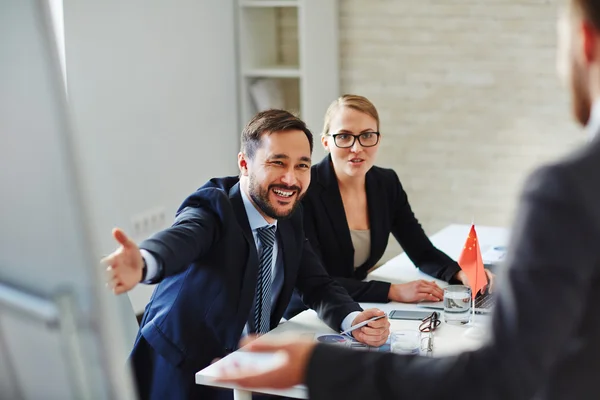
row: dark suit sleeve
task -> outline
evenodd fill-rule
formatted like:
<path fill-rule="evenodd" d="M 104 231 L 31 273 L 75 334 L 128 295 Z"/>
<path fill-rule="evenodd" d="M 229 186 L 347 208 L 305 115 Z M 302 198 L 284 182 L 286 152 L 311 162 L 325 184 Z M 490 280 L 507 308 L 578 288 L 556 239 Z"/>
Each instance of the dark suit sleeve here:
<path fill-rule="evenodd" d="M 336 275 L 326 264 L 324 266 L 328 273 L 341 285 L 342 285 L 352 298 L 357 302 L 370 302 L 385 303 L 389 301 L 388 296 L 391 284 L 387 282 L 377 281 L 364 282 L 353 277 L 344 277 Z M 306 237 L 310 243 L 314 251 L 321 261 L 323 260 L 319 238 L 315 228 L 314 215 L 311 203 L 304 203 L 304 226 Z"/>
<path fill-rule="evenodd" d="M 349 314 L 355 311 L 362 311 L 362 308 L 354 301 L 343 287 L 327 274 L 319 258 L 314 252 L 308 240 L 305 239 L 301 262 L 297 279 L 296 286 L 304 304 L 316 311 L 321 319 L 330 327 L 336 331 L 340 330 L 343 319 Z"/>
<path fill-rule="evenodd" d="M 354 278 L 336 277 L 332 277 L 342 285 L 354 300 L 358 302 L 363 302 L 386 303 L 390 301 L 388 297 L 391 284 L 390 282 L 376 281 L 371 281 L 365 282 Z"/>
<path fill-rule="evenodd" d="M 149 251 L 156 259 L 159 266 L 159 276 L 152 281 L 155 283 L 168 276 L 174 275 L 182 271 L 195 260 L 206 254 L 219 237 L 220 231 L 220 222 L 214 210 L 221 208 L 227 201 L 224 193 L 216 189 L 204 189 L 186 200 L 187 204 L 178 213 L 172 226 L 155 234 L 140 244 L 140 248 Z"/>
<path fill-rule="evenodd" d="M 581 325 L 587 301 L 591 298 L 591 285 L 599 261 L 597 249 L 600 233 L 589 219 L 594 212 L 581 203 L 585 196 L 568 179 L 561 168 L 542 169 L 532 177 L 523 196 L 512 237 L 504 275 L 501 279 L 498 301 L 492 320 L 492 338 L 486 346 L 479 350 L 441 359 L 346 351 L 334 347 L 318 346 L 310 361 L 307 376 L 310 398 L 315 400 L 335 398 L 358 399 L 472 399 L 531 399 L 542 384 L 548 381 L 550 370 L 563 359 L 565 353 L 557 350 L 585 344 L 574 342 L 572 338 Z"/>
<path fill-rule="evenodd" d="M 412 262 L 422 271 L 436 278 L 449 282 L 460 269 L 457 263 L 443 252 L 435 247 L 429 239 L 414 214 L 409 203 L 407 195 L 394 171 L 390 171 L 393 175 L 393 185 L 396 189 L 395 204 L 395 209 L 391 231 L 394 236 Z"/>

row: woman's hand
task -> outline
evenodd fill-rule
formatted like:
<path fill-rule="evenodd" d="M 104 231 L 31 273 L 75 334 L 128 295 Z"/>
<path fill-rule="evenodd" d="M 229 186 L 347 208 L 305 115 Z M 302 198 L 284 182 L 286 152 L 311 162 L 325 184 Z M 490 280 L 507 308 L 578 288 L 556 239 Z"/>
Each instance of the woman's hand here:
<path fill-rule="evenodd" d="M 487 283 L 486 288 L 482 289 L 482 292 L 486 290 L 490 293 L 492 293 L 494 286 L 494 282 L 495 276 L 489 269 L 485 269 L 485 271 L 488 281 L 488 285 Z M 465 272 L 461 270 L 455 275 L 455 279 L 461 282 L 466 286 L 470 287 L 470 284 L 467 276 Z"/>
<path fill-rule="evenodd" d="M 389 291 L 388 298 L 393 301 L 407 303 L 412 303 L 426 301 L 434 302 L 443 300 L 443 290 L 433 281 L 430 282 L 425 280 L 419 280 L 401 284 L 392 284 Z"/>

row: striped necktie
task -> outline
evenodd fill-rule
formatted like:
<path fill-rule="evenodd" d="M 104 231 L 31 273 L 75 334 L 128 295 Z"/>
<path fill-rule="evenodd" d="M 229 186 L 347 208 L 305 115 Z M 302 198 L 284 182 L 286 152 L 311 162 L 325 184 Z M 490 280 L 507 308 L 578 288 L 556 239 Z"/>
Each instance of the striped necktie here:
<path fill-rule="evenodd" d="M 269 225 L 257 229 L 259 241 L 259 267 L 256 291 L 256 300 L 254 318 L 254 325 L 256 333 L 263 334 L 269 332 L 270 328 L 271 306 L 272 269 L 273 253 L 273 248 L 275 241 L 276 225 Z"/>

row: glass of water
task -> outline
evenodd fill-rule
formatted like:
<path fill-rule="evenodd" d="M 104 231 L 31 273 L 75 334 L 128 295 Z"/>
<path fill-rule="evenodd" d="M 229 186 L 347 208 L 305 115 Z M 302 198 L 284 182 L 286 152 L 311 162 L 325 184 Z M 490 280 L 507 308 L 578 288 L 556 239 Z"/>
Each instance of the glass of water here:
<path fill-rule="evenodd" d="M 415 330 L 399 330 L 391 333 L 390 344 L 391 351 L 395 353 L 406 354 L 420 354 L 420 332 Z"/>
<path fill-rule="evenodd" d="M 470 322 L 472 313 L 471 312 L 471 302 L 472 304 L 471 290 L 469 287 L 462 285 L 450 285 L 444 289 L 444 321 L 449 324 L 460 325 L 466 324 Z"/>

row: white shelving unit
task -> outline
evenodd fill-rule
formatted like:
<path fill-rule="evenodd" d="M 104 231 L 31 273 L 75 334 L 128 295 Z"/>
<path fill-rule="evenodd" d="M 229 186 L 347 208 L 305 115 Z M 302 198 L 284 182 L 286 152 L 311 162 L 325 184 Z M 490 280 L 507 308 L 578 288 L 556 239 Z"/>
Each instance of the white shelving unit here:
<path fill-rule="evenodd" d="M 256 68 L 250 68 L 242 72 L 242 76 L 249 78 L 258 78 L 262 77 L 279 78 L 300 78 L 301 74 L 300 70 L 297 66 L 273 65 L 272 66 L 268 66 Z"/>
<path fill-rule="evenodd" d="M 340 95 L 339 76 L 338 0 L 236 0 L 238 5 L 237 10 L 238 69 L 240 94 L 240 122 L 242 126 L 266 104 L 282 107 L 300 116 L 308 125 L 315 136 L 315 148 L 314 159 L 319 160 L 324 154 L 319 143 L 324 114 L 329 103 Z M 275 91 L 277 95 L 269 96 L 270 91 L 261 90 L 261 100 L 256 101 L 257 91 L 256 83 L 261 80 L 269 80 L 268 88 Z"/>

